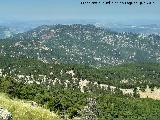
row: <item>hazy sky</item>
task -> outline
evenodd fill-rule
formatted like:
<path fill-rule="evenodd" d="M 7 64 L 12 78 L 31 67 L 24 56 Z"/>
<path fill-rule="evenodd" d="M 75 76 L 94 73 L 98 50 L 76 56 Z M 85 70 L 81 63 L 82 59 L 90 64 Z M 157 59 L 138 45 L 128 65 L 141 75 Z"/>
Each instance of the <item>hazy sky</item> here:
<path fill-rule="evenodd" d="M 117 21 L 120 20 L 124 20 L 143 19 L 160 20 L 160 4 L 159 0 L 151 0 L 157 3 L 150 5 L 131 5 L 133 6 L 126 5 L 122 5 L 118 4 L 110 5 L 101 4 L 95 5 L 81 5 L 80 2 L 82 1 L 86 1 L 88 0 L 0 0 L 0 19 L 8 19 L 13 18 L 11 19 L 27 20 L 50 19 L 48 20 L 57 19 L 71 19 L 69 18 L 76 19 L 108 19 Z M 124 0 L 113 0 L 116 1 L 126 1 Z M 128 1 L 136 1 L 134 0 L 125 0 Z M 94 0 L 90 0 L 88 1 L 93 1 Z M 108 0 L 104 0 L 105 1 L 110 1 Z M 147 0 L 142 0 L 145 1 L 149 1 Z M 99 0 L 99 1 L 103 1 L 103 0 Z M 141 0 L 136 0 L 139 1 Z"/>

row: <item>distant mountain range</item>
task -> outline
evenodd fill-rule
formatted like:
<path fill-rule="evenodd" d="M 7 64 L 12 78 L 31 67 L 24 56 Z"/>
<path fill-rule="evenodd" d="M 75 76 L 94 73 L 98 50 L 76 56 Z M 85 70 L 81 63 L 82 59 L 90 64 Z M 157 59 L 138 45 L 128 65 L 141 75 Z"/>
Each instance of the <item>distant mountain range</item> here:
<path fill-rule="evenodd" d="M 10 37 L 17 33 L 17 31 L 15 29 L 7 27 L 1 26 L 0 27 L 0 39 L 2 39 Z"/>
<path fill-rule="evenodd" d="M 130 25 L 116 24 L 111 24 L 113 25 L 108 25 L 106 26 L 112 30 L 112 31 L 121 32 L 130 32 L 135 33 L 150 34 L 155 34 L 160 35 L 160 25 L 155 24 L 145 25 Z"/>
<path fill-rule="evenodd" d="M 98 20 L 90 19 L 86 20 L 82 19 L 68 19 L 70 20 L 56 19 L 58 20 L 54 19 L 56 20 L 33 20 L 27 21 L 5 20 L 0 20 L 0 28 L 5 28 L 9 29 L 9 32 L 13 32 L 13 34 L 18 33 L 22 33 L 43 25 L 50 25 L 61 24 L 65 25 L 80 24 L 84 25 L 88 24 L 92 24 L 96 26 L 96 27 L 100 27 L 105 28 L 108 30 L 109 29 L 112 31 L 123 33 L 121 32 L 130 32 L 134 33 L 147 34 L 147 35 L 151 34 L 155 34 L 160 35 L 160 24 L 156 21 L 148 21 L 143 22 L 141 21 L 140 23 L 136 22 L 135 21 L 130 23 L 126 22 L 110 22 L 107 20 Z M 6 33 L 4 33 L 8 35 L 4 36 L 6 35 L 1 35 L 0 38 L 4 38 L 9 36 L 11 36 Z M 0 31 L 1 32 L 3 32 L 3 30 Z"/>

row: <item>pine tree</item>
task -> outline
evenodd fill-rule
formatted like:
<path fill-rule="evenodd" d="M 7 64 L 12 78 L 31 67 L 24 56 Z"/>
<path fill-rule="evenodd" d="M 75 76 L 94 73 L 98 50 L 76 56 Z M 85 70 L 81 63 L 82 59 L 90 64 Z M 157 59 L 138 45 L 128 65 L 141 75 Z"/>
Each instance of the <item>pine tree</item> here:
<path fill-rule="evenodd" d="M 85 107 L 82 111 L 82 115 L 81 119 L 84 120 L 97 120 L 97 114 L 96 116 L 97 112 L 96 103 L 96 99 L 94 98 L 88 98 L 87 101 L 88 105 L 86 106 Z"/>

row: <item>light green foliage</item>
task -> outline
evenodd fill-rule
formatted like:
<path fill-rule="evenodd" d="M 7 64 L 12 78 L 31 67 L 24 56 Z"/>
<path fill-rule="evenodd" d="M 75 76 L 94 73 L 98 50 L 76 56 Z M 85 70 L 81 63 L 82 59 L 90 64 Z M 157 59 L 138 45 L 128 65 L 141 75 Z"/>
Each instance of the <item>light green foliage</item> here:
<path fill-rule="evenodd" d="M 48 110 L 41 107 L 36 107 L 30 106 L 32 105 L 26 102 L 28 101 L 24 101 L 16 99 L 11 99 L 4 94 L 0 93 L 0 106 L 5 108 L 12 113 L 13 119 L 14 120 L 59 120 L 58 116 L 55 113 L 51 112 Z"/>

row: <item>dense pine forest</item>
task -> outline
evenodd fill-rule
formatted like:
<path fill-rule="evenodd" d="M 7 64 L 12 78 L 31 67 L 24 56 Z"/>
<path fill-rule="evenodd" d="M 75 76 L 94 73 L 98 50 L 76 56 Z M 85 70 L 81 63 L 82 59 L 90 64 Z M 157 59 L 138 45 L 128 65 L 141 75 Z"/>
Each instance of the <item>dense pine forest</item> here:
<path fill-rule="evenodd" d="M 135 88 L 139 85 L 144 91 L 148 84 L 151 88 L 159 86 L 159 64 L 143 63 L 125 64 L 117 66 L 111 67 L 106 67 L 98 68 L 76 64 L 72 65 L 66 64 L 54 64 L 44 63 L 38 60 L 32 59 L 27 59 L 23 57 L 19 58 L 11 58 L 7 56 L 0 56 L 1 67 L 1 75 L 0 86 L 1 92 L 5 92 L 12 98 L 16 98 L 35 101 L 40 105 L 51 110 L 52 111 L 56 112 L 60 115 L 64 112 L 69 118 L 89 116 L 90 114 L 100 120 L 105 119 L 138 119 L 142 120 L 145 119 L 158 120 L 159 116 L 159 107 L 160 101 L 146 98 L 144 99 L 140 98 L 139 93 L 134 89 L 134 94 L 125 94 L 118 88 Z M 83 87 L 83 91 L 81 91 L 80 81 L 85 79 L 92 82 Z M 113 90 L 109 87 L 105 89 L 99 85 L 104 84 L 111 86 L 116 86 L 117 88 Z M 84 112 L 86 106 L 89 106 L 93 98 L 97 103 L 90 106 L 92 107 L 88 107 L 88 112 Z M 130 80 L 126 83 L 119 82 L 125 79 Z M 73 70 L 75 74 L 70 74 L 66 71 L 70 71 Z M 144 81 L 146 82 L 142 83 L 138 80 Z M 97 85 L 93 84 L 93 82 L 97 82 Z M 87 99 L 92 99 L 88 102 Z M 97 108 L 94 110 L 92 111 L 93 108 Z M 108 77 L 106 80 L 106 75 Z M 133 78 L 135 82 L 133 82 Z"/>

